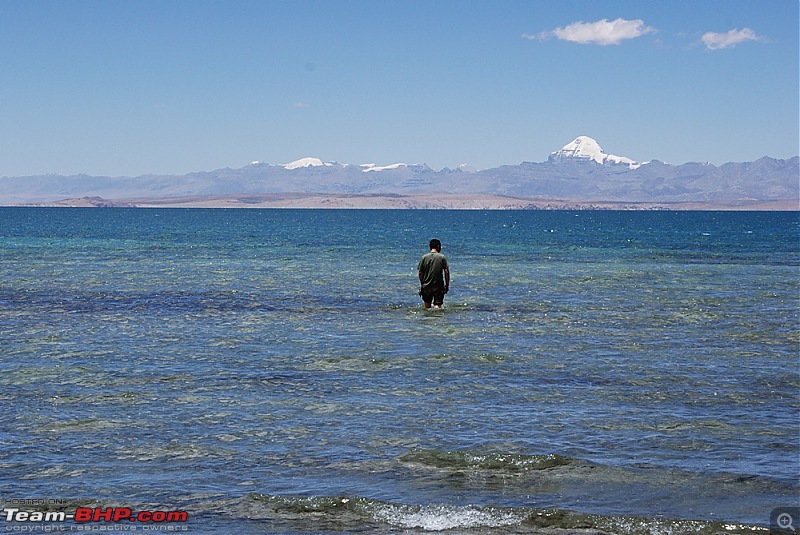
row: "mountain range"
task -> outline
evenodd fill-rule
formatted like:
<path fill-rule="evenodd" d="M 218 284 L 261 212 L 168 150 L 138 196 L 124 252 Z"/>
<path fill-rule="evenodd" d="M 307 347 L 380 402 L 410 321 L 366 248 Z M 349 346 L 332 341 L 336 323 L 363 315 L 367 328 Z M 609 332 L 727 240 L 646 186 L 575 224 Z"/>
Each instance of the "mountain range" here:
<path fill-rule="evenodd" d="M 562 199 L 584 202 L 673 203 L 718 203 L 772 201 L 797 201 L 800 196 L 800 173 L 797 156 L 786 160 L 765 157 L 753 162 L 727 163 L 719 166 L 693 162 L 673 166 L 656 160 L 640 163 L 629 158 L 607 154 L 593 138 L 581 136 L 549 155 L 546 162 L 526 162 L 477 171 L 465 166 L 435 170 L 424 164 L 359 165 L 325 162 L 316 158 L 306 158 L 282 165 L 256 161 L 237 169 L 228 168 L 182 175 L 147 175 L 128 177 L 44 175 L 0 178 L 0 204 L 9 205 L 50 203 L 66 199 L 93 197 L 104 199 L 142 199 L 236 195 L 290 194 L 367 195 L 434 195 L 438 194 L 487 195 L 521 198 Z"/>

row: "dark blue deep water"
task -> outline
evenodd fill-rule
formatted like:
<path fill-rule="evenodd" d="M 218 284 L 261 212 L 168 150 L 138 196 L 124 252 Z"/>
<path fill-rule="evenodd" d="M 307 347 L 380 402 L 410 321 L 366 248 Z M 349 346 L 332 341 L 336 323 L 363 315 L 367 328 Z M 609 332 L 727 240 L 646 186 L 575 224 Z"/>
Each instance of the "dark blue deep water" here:
<path fill-rule="evenodd" d="M 197 533 L 418 533 L 437 529 L 453 533 L 529 533 L 547 529 L 616 533 L 765 533 L 773 508 L 798 505 L 800 469 L 800 232 L 798 213 L 226 210 L 0 208 L 0 499 L 42 499 L 72 510 L 79 505 L 189 511 L 189 522 L 174 527 Z M 416 263 L 432 237 L 441 239 L 453 273 L 443 312 L 425 312 L 417 295 Z M 3 518 L 5 530 L 20 528 Z"/>

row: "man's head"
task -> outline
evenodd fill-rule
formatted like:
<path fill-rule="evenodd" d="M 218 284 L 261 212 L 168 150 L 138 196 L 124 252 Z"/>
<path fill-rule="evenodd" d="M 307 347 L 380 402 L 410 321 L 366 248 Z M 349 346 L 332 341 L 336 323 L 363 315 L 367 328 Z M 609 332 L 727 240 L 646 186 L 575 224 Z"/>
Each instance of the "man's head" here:
<path fill-rule="evenodd" d="M 441 244 L 440 240 L 436 239 L 432 239 L 430 242 L 430 249 L 432 250 L 441 251 Z"/>

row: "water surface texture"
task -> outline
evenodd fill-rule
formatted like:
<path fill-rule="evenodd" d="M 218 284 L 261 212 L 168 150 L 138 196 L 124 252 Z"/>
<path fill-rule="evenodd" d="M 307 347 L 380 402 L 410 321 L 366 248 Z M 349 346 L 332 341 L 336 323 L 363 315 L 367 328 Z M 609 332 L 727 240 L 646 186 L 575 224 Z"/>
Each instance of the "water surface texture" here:
<path fill-rule="evenodd" d="M 242 533 L 533 532 L 546 528 L 614 533 L 764 533 L 774 507 L 798 506 L 800 393 L 798 315 L 800 253 L 798 213 L 630 212 L 552 212 L 68 209 L 0 208 L 0 490 L 3 498 L 49 498 L 78 503 L 190 511 L 189 531 Z M 444 311 L 423 311 L 415 268 L 431 237 L 441 238 L 453 275 Z"/>

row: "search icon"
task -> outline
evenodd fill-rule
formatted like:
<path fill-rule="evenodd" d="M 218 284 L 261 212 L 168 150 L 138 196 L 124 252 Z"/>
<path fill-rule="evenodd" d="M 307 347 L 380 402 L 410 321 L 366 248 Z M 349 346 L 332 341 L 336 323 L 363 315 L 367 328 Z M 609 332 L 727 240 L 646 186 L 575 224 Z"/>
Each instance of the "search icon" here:
<path fill-rule="evenodd" d="M 795 525 L 800 519 L 800 507 L 782 507 L 772 511 L 771 517 L 770 534 L 790 534 L 800 535 L 798 528 L 800 527 Z"/>
<path fill-rule="evenodd" d="M 778 515 L 777 520 L 777 524 L 779 528 L 784 529 L 788 529 L 794 532 L 795 530 L 793 523 L 793 517 L 788 513 L 785 512 Z"/>

